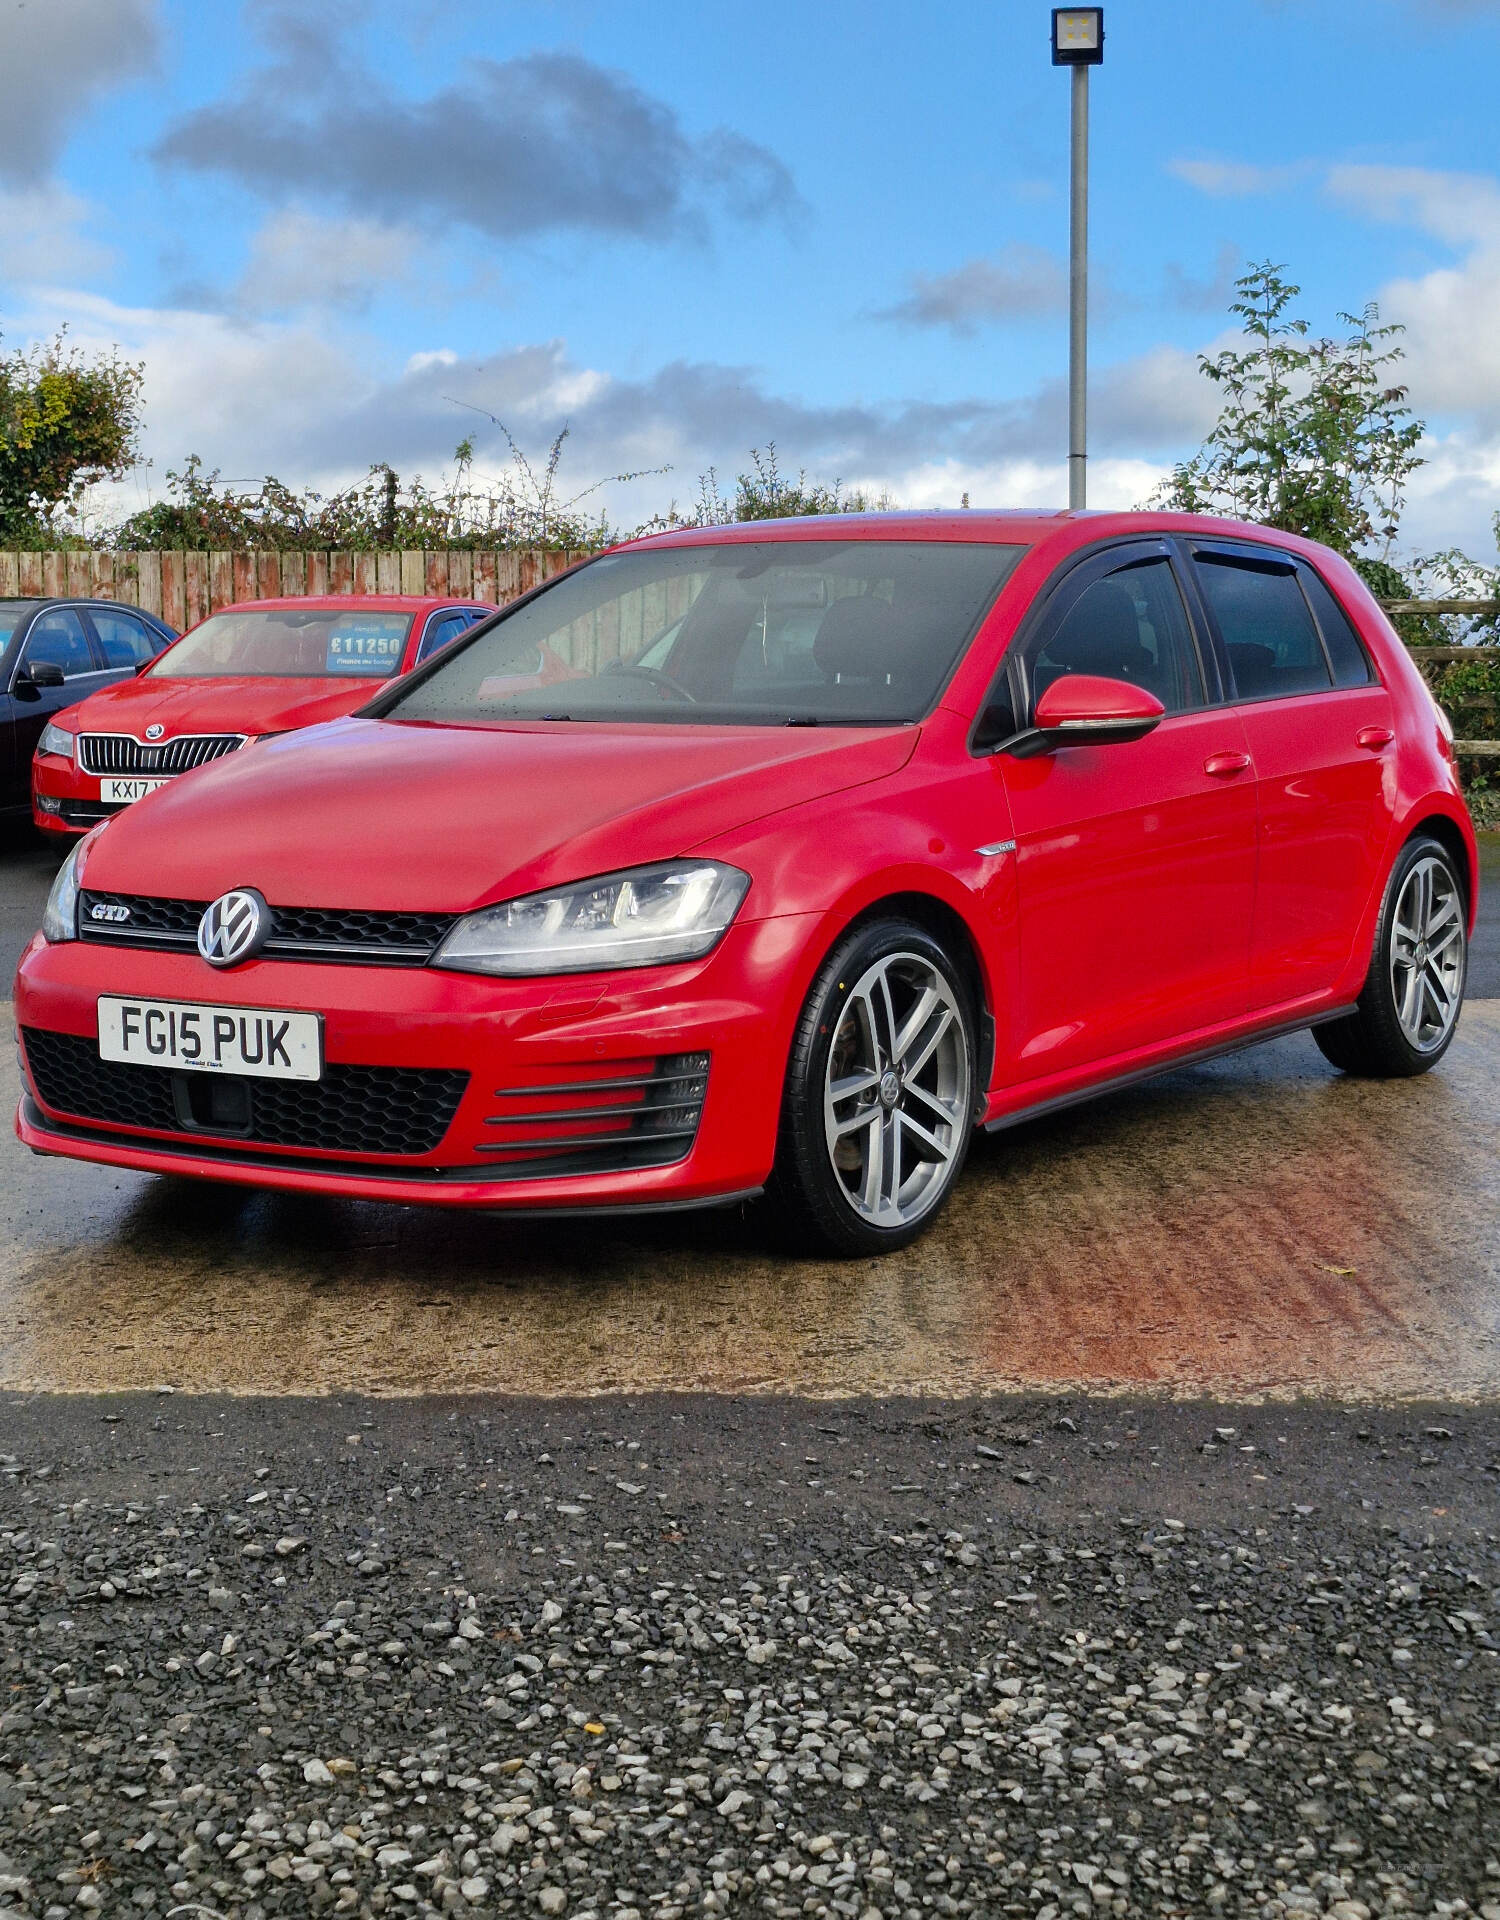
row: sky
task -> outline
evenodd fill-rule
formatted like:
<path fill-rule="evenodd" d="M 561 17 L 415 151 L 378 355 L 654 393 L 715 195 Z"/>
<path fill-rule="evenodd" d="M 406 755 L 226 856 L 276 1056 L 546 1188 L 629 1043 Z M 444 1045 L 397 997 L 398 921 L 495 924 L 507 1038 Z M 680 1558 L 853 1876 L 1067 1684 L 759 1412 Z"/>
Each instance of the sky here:
<path fill-rule="evenodd" d="M 0 328 L 9 347 L 55 334 L 145 363 L 143 462 L 94 506 L 106 518 L 164 494 L 167 473 L 192 453 L 232 481 L 336 487 L 380 461 L 438 480 L 468 435 L 482 475 L 505 465 L 504 426 L 535 457 L 565 424 L 564 495 L 612 474 L 669 468 L 592 494 L 622 526 L 695 499 L 706 468 L 725 485 L 773 440 L 784 470 L 888 493 L 900 505 L 1045 506 L 1065 501 L 1068 84 L 1048 59 L 1049 8 L 1032 0 L 754 0 L 88 0 L 0 0 Z M 1404 379 L 1428 429 L 1401 539 L 1410 552 L 1458 545 L 1491 562 L 1500 486 L 1500 147 L 1495 110 L 1500 0 L 1110 0 L 1104 66 L 1093 73 L 1090 504 L 1133 506 L 1211 425 L 1217 406 L 1196 356 L 1228 342 L 1233 278 L 1252 259 L 1283 262 L 1315 333 L 1371 300 L 1406 329 Z"/>

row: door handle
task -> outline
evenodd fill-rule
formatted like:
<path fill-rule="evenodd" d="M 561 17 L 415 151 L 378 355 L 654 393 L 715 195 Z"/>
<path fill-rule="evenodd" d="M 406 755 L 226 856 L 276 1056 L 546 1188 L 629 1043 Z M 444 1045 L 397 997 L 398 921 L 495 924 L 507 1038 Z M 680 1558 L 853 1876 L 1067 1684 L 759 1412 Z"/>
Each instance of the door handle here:
<path fill-rule="evenodd" d="M 1225 751 L 1211 755 L 1204 763 L 1204 772 L 1215 778 L 1230 778 L 1251 767 L 1251 757 L 1245 752 Z"/>
<path fill-rule="evenodd" d="M 1360 747 L 1370 751 L 1378 751 L 1391 743 L 1395 736 L 1393 730 L 1385 726 L 1374 725 L 1361 728 L 1356 736 L 1356 742 Z"/>

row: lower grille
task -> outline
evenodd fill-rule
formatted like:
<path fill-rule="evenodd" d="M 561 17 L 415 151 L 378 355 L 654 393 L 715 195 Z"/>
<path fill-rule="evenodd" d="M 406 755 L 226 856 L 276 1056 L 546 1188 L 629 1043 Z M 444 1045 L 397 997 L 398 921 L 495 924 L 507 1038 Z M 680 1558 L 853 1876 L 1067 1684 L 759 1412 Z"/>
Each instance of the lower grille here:
<path fill-rule="evenodd" d="M 329 1065 L 318 1083 L 171 1072 L 166 1069 L 100 1060 L 93 1039 L 24 1027 L 22 1037 L 29 1072 L 43 1104 L 57 1113 L 111 1124 L 176 1133 L 201 1133 L 263 1145 L 300 1147 L 329 1153 L 416 1156 L 436 1151 L 450 1125 L 471 1077 L 462 1070 Z"/>
<path fill-rule="evenodd" d="M 122 810 L 125 803 L 108 803 L 63 799 L 58 810 L 59 817 L 69 825 L 82 828 L 90 827 Z"/>
<path fill-rule="evenodd" d="M 707 1089 L 710 1057 L 706 1052 L 611 1062 L 595 1076 L 571 1063 L 530 1084 L 496 1089 L 504 1110 L 487 1116 L 483 1124 L 494 1132 L 474 1149 L 517 1177 L 564 1173 L 621 1171 L 668 1165 L 687 1157 L 696 1137 Z"/>
<path fill-rule="evenodd" d="M 425 963 L 454 922 L 452 915 L 271 906 L 272 931 L 262 950 L 265 957 L 421 966 Z M 186 950 L 196 948 L 198 924 L 209 902 L 84 891 L 80 899 L 79 929 L 82 939 L 127 946 Z M 117 913 L 123 908 L 124 918 L 94 919 L 95 906 Z"/>
<path fill-rule="evenodd" d="M 155 744 L 142 743 L 131 736 L 119 734 L 81 734 L 78 741 L 78 764 L 84 772 L 95 775 L 173 774 L 193 769 L 243 746 L 246 736 L 237 734 L 185 735 Z"/>

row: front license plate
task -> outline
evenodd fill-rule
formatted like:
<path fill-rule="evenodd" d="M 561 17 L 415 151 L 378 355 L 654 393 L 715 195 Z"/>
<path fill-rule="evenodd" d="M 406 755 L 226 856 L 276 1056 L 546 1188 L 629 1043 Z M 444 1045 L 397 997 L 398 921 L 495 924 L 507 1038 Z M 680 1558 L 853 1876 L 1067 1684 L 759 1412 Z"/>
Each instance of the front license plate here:
<path fill-rule="evenodd" d="M 170 776 L 166 778 L 101 778 L 101 803 L 130 804 L 169 782 Z"/>
<path fill-rule="evenodd" d="M 322 1064 L 322 1016 L 310 1013 L 109 997 L 98 999 L 99 1056 L 105 1060 L 185 1070 L 308 1081 L 320 1080 Z"/>

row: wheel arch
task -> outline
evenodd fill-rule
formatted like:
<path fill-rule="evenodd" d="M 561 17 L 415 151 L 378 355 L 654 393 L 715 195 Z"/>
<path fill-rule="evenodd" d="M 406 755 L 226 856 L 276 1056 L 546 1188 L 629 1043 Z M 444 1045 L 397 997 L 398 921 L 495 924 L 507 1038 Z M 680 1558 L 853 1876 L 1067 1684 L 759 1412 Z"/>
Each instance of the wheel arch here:
<path fill-rule="evenodd" d="M 885 893 L 865 903 L 845 921 L 825 944 L 823 959 L 843 939 L 865 925 L 885 917 L 908 918 L 944 946 L 961 969 L 973 998 L 977 1032 L 974 1091 L 976 1104 L 984 1103 L 993 1073 L 996 1038 L 996 1025 L 986 973 L 973 929 L 960 911 L 934 893 L 908 888 Z"/>
<path fill-rule="evenodd" d="M 1477 875 L 1471 846 L 1458 824 L 1449 814 L 1434 812 L 1412 821 L 1402 839 L 1397 854 L 1414 838 L 1424 834 L 1438 841 L 1454 859 L 1464 894 L 1467 921 L 1472 934 L 1477 898 Z"/>

